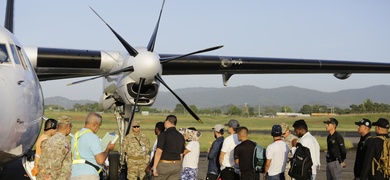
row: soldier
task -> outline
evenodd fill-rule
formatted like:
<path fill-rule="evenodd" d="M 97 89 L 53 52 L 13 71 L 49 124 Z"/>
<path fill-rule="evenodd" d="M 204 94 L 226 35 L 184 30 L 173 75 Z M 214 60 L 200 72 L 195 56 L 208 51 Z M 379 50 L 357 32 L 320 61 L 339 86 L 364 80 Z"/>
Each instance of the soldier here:
<path fill-rule="evenodd" d="M 45 170 L 37 174 L 37 179 L 56 179 L 61 180 L 59 179 L 69 180 L 71 175 L 72 160 L 72 156 L 70 143 L 66 136 L 70 134 L 72 126 L 71 118 L 67 116 L 61 116 L 58 120 L 58 126 L 56 134 L 46 141 L 41 147 L 42 151 L 41 158 L 38 164 L 38 168 Z"/>
<path fill-rule="evenodd" d="M 126 154 L 127 158 L 127 179 L 131 180 L 142 179 L 146 176 L 145 171 L 144 171 L 148 164 L 150 157 L 149 153 L 150 151 L 150 143 L 149 139 L 145 134 L 140 131 L 140 121 L 135 120 L 132 124 L 131 131 L 123 140 L 122 149 Z"/>
<path fill-rule="evenodd" d="M 288 159 L 286 165 L 285 174 L 285 178 L 286 180 L 290 180 L 292 179 L 288 174 L 288 172 L 290 168 L 290 160 L 292 159 L 293 155 L 295 152 L 296 146 L 298 141 L 298 137 L 297 137 L 290 132 L 289 127 L 286 123 L 281 123 L 280 125 L 282 128 L 282 137 L 283 141 L 287 144 L 290 150 L 289 149 Z"/>

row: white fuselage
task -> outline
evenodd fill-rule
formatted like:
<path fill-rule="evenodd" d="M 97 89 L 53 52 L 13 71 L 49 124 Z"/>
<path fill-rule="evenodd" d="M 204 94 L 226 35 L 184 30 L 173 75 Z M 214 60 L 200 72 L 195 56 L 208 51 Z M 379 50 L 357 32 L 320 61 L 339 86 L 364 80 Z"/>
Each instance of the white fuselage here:
<path fill-rule="evenodd" d="M 21 156 L 33 147 L 41 129 L 44 108 L 42 91 L 37 77 L 35 71 L 32 67 L 28 58 L 25 54 L 23 48 L 14 35 L 4 28 L 0 26 L 0 103 L 1 101 L 0 110 L 0 165 L 4 164 L 11 161 L 16 158 Z"/>

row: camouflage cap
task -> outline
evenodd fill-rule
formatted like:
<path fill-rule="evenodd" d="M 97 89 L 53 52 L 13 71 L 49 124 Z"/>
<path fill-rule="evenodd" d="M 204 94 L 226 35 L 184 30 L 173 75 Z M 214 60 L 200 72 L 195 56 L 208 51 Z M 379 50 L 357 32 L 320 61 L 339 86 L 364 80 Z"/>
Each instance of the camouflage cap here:
<path fill-rule="evenodd" d="M 280 123 L 280 125 L 282 129 L 282 134 L 286 133 L 286 132 L 289 128 L 289 126 L 285 123 Z"/>
<path fill-rule="evenodd" d="M 135 120 L 132 122 L 132 126 L 140 126 L 140 121 L 139 120 Z"/>
<path fill-rule="evenodd" d="M 68 116 L 60 116 L 58 119 L 58 124 L 71 124 L 71 118 Z"/>

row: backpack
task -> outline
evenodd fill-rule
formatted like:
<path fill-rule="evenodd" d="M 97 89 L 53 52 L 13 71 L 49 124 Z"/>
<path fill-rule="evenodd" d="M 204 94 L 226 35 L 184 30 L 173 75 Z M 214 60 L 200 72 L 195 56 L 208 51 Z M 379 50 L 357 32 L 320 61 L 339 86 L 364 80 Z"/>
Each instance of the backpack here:
<path fill-rule="evenodd" d="M 255 146 L 253 154 L 253 168 L 256 172 L 263 173 L 264 171 L 264 165 L 266 161 L 266 149 L 256 143 L 255 142 Z"/>
<path fill-rule="evenodd" d="M 384 178 L 389 178 L 390 176 L 390 140 L 384 136 L 377 136 L 374 138 L 379 138 L 383 140 L 383 149 L 380 157 L 379 160 L 373 158 L 372 163 L 372 172 L 374 176 L 375 174 L 374 163 L 377 164 L 377 170 L 383 173 L 384 174 Z"/>
<path fill-rule="evenodd" d="M 293 157 L 291 161 L 291 166 L 289 171 L 288 174 L 295 179 L 300 180 L 304 180 L 311 179 L 312 171 L 312 167 L 313 163 L 311 158 L 310 149 L 304 146 L 300 143 L 297 143 L 297 148 Z"/>

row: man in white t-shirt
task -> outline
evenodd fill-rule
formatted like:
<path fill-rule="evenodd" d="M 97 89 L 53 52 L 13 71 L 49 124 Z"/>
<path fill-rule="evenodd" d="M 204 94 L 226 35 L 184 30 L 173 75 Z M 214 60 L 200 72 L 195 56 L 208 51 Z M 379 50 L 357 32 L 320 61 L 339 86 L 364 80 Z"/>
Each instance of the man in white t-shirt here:
<path fill-rule="evenodd" d="M 227 137 L 226 137 L 224 141 L 222 146 L 221 151 L 219 158 L 219 161 L 221 165 L 221 175 L 220 177 L 224 180 L 238 180 L 239 178 L 239 169 L 237 164 L 235 164 L 234 159 L 234 149 L 240 142 L 236 133 L 238 128 L 240 127 L 240 126 L 237 120 L 233 119 L 232 119 L 224 126 L 227 126 L 228 133 L 231 134 Z"/>
<path fill-rule="evenodd" d="M 274 125 L 272 128 L 271 134 L 273 137 L 274 142 L 267 147 L 266 154 L 267 159 L 265 165 L 265 171 L 266 177 L 265 175 L 264 179 L 271 180 L 284 180 L 285 178 L 284 172 L 286 168 L 287 159 L 288 159 L 289 148 L 287 144 L 282 140 L 282 127 L 279 125 Z"/>
<path fill-rule="evenodd" d="M 181 173 L 180 180 L 197 180 L 198 170 L 198 166 L 200 151 L 200 145 L 198 141 L 198 137 L 196 135 L 198 134 L 195 128 L 194 127 L 190 127 L 184 135 L 184 139 L 189 143 L 186 146 L 186 148 L 183 153 L 184 156 L 183 161 L 183 168 Z"/>
<path fill-rule="evenodd" d="M 316 178 L 317 170 L 320 166 L 320 147 L 318 142 L 315 137 L 311 135 L 308 131 L 308 127 L 306 123 L 303 119 L 302 119 L 295 121 L 293 125 L 295 133 L 298 138 L 300 138 L 298 142 L 302 144 L 304 146 L 310 149 L 311 158 L 313 163 L 312 168 L 312 178 L 310 179 L 315 180 Z"/>

